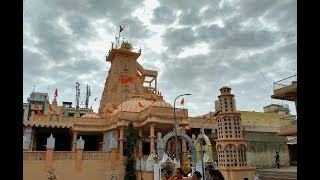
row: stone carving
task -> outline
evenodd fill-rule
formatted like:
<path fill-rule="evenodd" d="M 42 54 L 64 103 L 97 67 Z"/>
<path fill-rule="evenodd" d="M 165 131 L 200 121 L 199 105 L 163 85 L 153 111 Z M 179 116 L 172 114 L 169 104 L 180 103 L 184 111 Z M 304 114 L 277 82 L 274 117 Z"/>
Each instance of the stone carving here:
<path fill-rule="evenodd" d="M 153 171 L 154 167 L 153 169 L 154 161 L 151 155 L 149 155 L 147 160 L 146 161 L 146 170 L 149 171 Z"/>
<path fill-rule="evenodd" d="M 23 136 L 23 148 L 24 150 L 28 150 L 29 149 L 31 140 L 29 139 L 25 136 Z"/>
<path fill-rule="evenodd" d="M 143 160 L 141 160 L 141 170 L 146 170 L 146 162 Z"/>
<path fill-rule="evenodd" d="M 76 149 L 84 149 L 84 146 L 85 142 L 82 138 L 81 135 L 80 137 L 77 141 Z"/>
<path fill-rule="evenodd" d="M 55 139 L 52 134 L 51 134 L 49 138 L 47 138 L 47 143 L 46 148 L 49 148 L 54 149 L 55 145 Z"/>
<path fill-rule="evenodd" d="M 56 176 L 55 169 L 53 169 L 49 171 L 48 180 L 57 180 Z"/>
<path fill-rule="evenodd" d="M 151 156 L 153 161 L 153 164 L 157 164 L 158 160 L 157 158 L 157 154 L 154 153 L 156 152 L 152 152 Z"/>
<path fill-rule="evenodd" d="M 136 170 L 142 170 L 141 166 L 141 162 L 138 157 L 136 160 Z"/>
<path fill-rule="evenodd" d="M 115 138 L 116 137 L 112 137 L 111 141 L 110 142 L 110 148 L 117 148 L 117 142 Z"/>

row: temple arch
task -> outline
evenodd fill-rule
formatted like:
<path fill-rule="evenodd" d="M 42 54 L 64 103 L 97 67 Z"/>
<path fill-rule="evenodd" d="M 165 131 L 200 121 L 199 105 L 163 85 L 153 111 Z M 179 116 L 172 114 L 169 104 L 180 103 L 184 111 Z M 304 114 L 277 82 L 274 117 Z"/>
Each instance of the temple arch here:
<path fill-rule="evenodd" d="M 165 151 L 166 144 L 167 142 L 170 138 L 175 136 L 175 131 L 173 131 L 165 135 L 162 139 L 158 139 L 157 142 L 158 161 L 158 162 L 161 161 Z M 195 154 L 196 149 L 192 139 L 186 134 L 184 133 L 182 133 L 181 129 L 178 129 L 177 132 L 177 136 L 180 137 L 184 138 L 188 142 L 189 148 L 191 152 L 191 159 L 192 165 L 195 165 L 196 161 Z"/>

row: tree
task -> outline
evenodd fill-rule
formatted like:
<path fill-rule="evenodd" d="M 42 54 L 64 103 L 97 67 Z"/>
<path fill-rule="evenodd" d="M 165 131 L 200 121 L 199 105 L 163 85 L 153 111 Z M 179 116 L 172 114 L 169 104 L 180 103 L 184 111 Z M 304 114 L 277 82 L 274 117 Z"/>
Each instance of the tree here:
<path fill-rule="evenodd" d="M 134 150 L 136 146 L 137 141 L 137 137 L 135 131 L 135 127 L 134 129 L 133 124 L 131 120 L 126 129 L 126 145 L 127 153 L 125 165 L 125 180 L 136 180 L 135 167 Z"/>

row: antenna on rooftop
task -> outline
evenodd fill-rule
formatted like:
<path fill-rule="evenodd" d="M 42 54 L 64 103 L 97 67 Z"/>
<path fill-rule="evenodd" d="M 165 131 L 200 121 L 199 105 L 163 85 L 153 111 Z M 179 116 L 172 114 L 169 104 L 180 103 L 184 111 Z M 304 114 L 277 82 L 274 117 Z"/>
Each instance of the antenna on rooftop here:
<path fill-rule="evenodd" d="M 76 82 L 76 96 L 75 103 L 76 107 L 79 107 L 79 103 L 80 93 L 80 83 L 78 82 Z"/>
<path fill-rule="evenodd" d="M 88 85 L 87 84 L 86 90 L 86 94 L 85 107 L 88 108 L 89 101 L 89 97 L 91 96 L 90 86 Z"/>

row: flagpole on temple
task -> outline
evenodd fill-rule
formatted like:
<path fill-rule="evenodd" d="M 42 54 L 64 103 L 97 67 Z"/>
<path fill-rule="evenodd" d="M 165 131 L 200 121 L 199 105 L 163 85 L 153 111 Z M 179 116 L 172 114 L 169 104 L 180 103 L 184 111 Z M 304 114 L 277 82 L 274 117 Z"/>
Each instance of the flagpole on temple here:
<path fill-rule="evenodd" d="M 121 30 L 121 26 L 119 26 L 120 30 L 119 29 L 119 34 L 118 38 L 117 47 L 119 47 L 120 34 Z"/>

